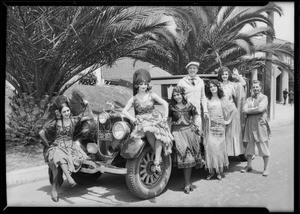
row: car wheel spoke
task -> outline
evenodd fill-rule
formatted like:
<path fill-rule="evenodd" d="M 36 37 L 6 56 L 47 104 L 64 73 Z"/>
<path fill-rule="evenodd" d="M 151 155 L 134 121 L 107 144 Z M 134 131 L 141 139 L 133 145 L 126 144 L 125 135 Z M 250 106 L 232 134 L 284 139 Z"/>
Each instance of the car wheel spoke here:
<path fill-rule="evenodd" d="M 146 184 L 150 185 L 149 184 L 150 176 L 148 174 L 146 177 Z"/>
<path fill-rule="evenodd" d="M 147 174 L 148 173 L 142 173 L 144 174 L 140 173 L 141 179 L 142 181 L 146 178 Z"/>
<path fill-rule="evenodd" d="M 152 174 L 150 177 L 150 182 L 153 183 L 154 183 L 154 176 Z"/>
<path fill-rule="evenodd" d="M 160 177 L 157 173 L 155 173 L 153 174 L 156 179 Z"/>
<path fill-rule="evenodd" d="M 146 168 L 145 168 L 140 171 L 140 175 L 144 174 L 145 172 L 146 174 Z"/>

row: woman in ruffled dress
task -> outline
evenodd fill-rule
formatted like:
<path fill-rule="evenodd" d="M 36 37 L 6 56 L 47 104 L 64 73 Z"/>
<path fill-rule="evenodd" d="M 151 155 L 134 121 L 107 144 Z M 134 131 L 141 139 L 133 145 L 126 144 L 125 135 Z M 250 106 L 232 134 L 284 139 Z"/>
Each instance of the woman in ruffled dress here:
<path fill-rule="evenodd" d="M 218 79 L 220 82 L 224 95 L 230 102 L 234 103 L 236 108 L 238 108 L 239 114 L 236 114 L 231 123 L 226 126 L 226 144 L 228 156 L 238 156 L 244 154 L 244 147 L 242 137 L 242 131 L 241 116 L 242 116 L 241 112 L 243 103 L 245 99 L 244 87 L 246 83 L 242 76 L 239 75 L 237 69 L 234 69 L 233 75 L 230 70 L 226 67 L 220 67 L 218 75 Z M 237 79 L 237 82 L 233 82 L 233 78 Z"/>
<path fill-rule="evenodd" d="M 59 202 L 58 191 L 58 186 L 62 185 L 63 181 L 62 172 L 66 177 L 68 182 L 71 186 L 75 186 L 77 184 L 71 176 L 72 172 L 77 172 L 80 168 L 83 162 L 83 161 L 87 159 L 87 155 L 73 139 L 74 128 L 78 122 L 82 122 L 83 120 L 92 119 L 92 113 L 87 101 L 84 101 L 88 109 L 87 111 L 75 117 L 71 115 L 71 111 L 68 103 L 65 98 L 65 102 L 57 103 L 56 117 L 45 124 L 39 134 L 45 147 L 44 152 L 44 156 L 45 160 L 49 167 L 49 176 L 50 182 L 52 186 L 51 193 L 51 197 L 54 202 Z M 54 135 L 54 140 L 55 141 L 51 142 L 51 135 Z"/>
<path fill-rule="evenodd" d="M 175 167 L 183 170 L 185 183 L 184 186 L 184 192 L 189 195 L 189 192 L 194 190 L 195 186 L 190 183 L 190 178 L 192 170 L 192 167 L 201 168 L 203 165 L 201 154 L 200 141 L 200 134 L 198 128 L 195 123 L 196 120 L 199 115 L 195 106 L 186 100 L 184 88 L 177 86 L 173 88 L 171 99 L 169 106 L 169 116 L 171 124 L 171 129 L 175 140 L 174 149 L 175 153 L 173 162 Z"/>
<path fill-rule="evenodd" d="M 217 179 L 221 180 L 224 175 L 224 171 L 229 167 L 229 163 L 226 146 L 225 133 L 226 126 L 231 123 L 232 119 L 235 117 L 238 112 L 233 102 L 231 102 L 225 97 L 219 81 L 215 80 L 210 80 L 208 84 L 209 84 L 209 89 L 207 95 L 208 100 L 207 105 L 209 115 L 209 119 L 205 120 L 205 135 L 204 140 L 205 156 L 206 168 L 209 172 L 209 175 L 207 177 L 208 180 L 217 174 Z"/>
<path fill-rule="evenodd" d="M 151 87 L 149 84 L 151 80 L 150 74 L 147 70 L 143 69 L 139 69 L 134 73 L 133 78 L 134 89 L 133 91 L 134 96 L 130 98 L 123 110 L 122 113 L 137 125 L 131 133 L 131 137 L 140 138 L 146 137 L 150 145 L 155 153 L 154 166 L 154 170 L 161 174 L 161 154 L 163 149 L 164 155 L 171 154 L 172 150 L 172 145 L 173 137 L 170 131 L 169 127 L 167 123 L 168 115 L 168 103 L 160 97 L 155 93 L 151 92 Z M 154 107 L 155 101 L 164 106 L 164 116 Z M 130 114 L 129 111 L 133 106 L 135 114 L 135 117 Z"/>

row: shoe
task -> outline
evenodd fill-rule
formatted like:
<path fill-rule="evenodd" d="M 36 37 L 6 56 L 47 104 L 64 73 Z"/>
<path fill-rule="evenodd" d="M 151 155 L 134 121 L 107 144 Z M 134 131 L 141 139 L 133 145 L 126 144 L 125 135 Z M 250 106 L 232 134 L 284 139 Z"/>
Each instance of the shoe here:
<path fill-rule="evenodd" d="M 53 196 L 51 193 L 51 198 L 54 202 L 58 202 L 59 200 L 58 194 L 56 192 L 56 196 Z"/>
<path fill-rule="evenodd" d="M 160 175 L 162 172 L 160 163 L 161 165 L 162 162 L 162 158 L 160 158 L 159 163 L 158 163 L 154 161 L 154 170 L 157 171 Z"/>
<path fill-rule="evenodd" d="M 209 180 L 216 174 L 212 173 L 210 174 L 205 178 L 208 180 Z"/>
<path fill-rule="evenodd" d="M 270 170 L 264 170 L 262 174 L 264 176 L 268 176 L 270 172 L 268 171 Z"/>
<path fill-rule="evenodd" d="M 77 185 L 76 181 L 75 183 L 70 183 L 71 187 L 72 188 L 76 186 Z"/>
<path fill-rule="evenodd" d="M 218 180 L 222 180 L 222 178 L 220 174 L 218 174 L 217 177 Z"/>
<path fill-rule="evenodd" d="M 189 186 L 190 190 L 191 191 L 192 191 L 197 188 L 195 185 L 190 184 Z"/>
<path fill-rule="evenodd" d="M 155 165 L 155 169 L 158 173 L 162 173 L 161 166 L 159 165 Z"/>
<path fill-rule="evenodd" d="M 69 180 L 68 182 L 72 188 L 73 187 L 77 185 L 78 184 L 74 181 L 72 181 L 70 182 Z"/>
<path fill-rule="evenodd" d="M 186 186 L 184 189 L 184 193 L 189 194 L 190 192 L 190 186 Z"/>
<path fill-rule="evenodd" d="M 54 202 L 58 202 L 59 201 L 59 197 L 58 196 L 56 197 L 51 197 L 51 198 Z"/>
<path fill-rule="evenodd" d="M 241 173 L 249 172 L 252 171 L 252 167 L 246 166 L 245 168 L 241 170 Z"/>

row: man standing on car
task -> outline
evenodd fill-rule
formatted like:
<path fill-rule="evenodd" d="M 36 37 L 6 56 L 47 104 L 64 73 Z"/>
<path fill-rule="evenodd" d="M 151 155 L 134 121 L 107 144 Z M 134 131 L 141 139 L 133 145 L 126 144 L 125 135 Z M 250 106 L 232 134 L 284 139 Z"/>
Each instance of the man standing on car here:
<path fill-rule="evenodd" d="M 244 137 L 244 142 L 247 142 L 246 152 L 247 156 L 247 166 L 240 171 L 243 173 L 252 171 L 252 167 L 251 164 L 252 160 L 252 156 L 255 155 L 255 145 L 258 149 L 258 154 L 263 158 L 264 166 L 262 176 L 269 176 L 269 158 L 270 154 L 269 147 L 269 141 L 271 136 L 271 132 L 267 117 L 267 112 L 268 100 L 267 96 L 261 93 L 261 83 L 257 80 L 253 80 L 252 85 L 253 95 L 247 99 L 245 103 L 243 108 L 243 112 L 247 115 L 246 119 Z"/>
<path fill-rule="evenodd" d="M 205 95 L 205 87 L 204 82 L 197 74 L 199 67 L 199 62 L 192 61 L 187 64 L 186 67 L 188 74 L 181 79 L 178 83 L 177 85 L 183 88 L 184 88 L 187 99 L 190 102 L 195 106 L 200 116 L 196 118 L 196 124 L 199 128 L 201 134 L 202 132 L 203 134 L 202 129 L 201 108 L 201 104 L 202 106 L 205 119 L 206 118 L 208 118 L 207 101 L 207 99 Z"/>

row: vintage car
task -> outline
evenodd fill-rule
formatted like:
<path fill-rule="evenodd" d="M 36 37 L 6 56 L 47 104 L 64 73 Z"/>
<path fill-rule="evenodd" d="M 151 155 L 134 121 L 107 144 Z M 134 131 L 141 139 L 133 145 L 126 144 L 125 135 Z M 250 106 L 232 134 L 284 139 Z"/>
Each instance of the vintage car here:
<path fill-rule="evenodd" d="M 171 174 L 172 166 L 172 159 L 171 155 L 163 156 L 162 166 L 162 174 L 154 170 L 154 153 L 149 144 L 146 138 L 139 139 L 129 137 L 134 125 L 127 117 L 122 114 L 122 109 L 114 108 L 113 104 L 110 109 L 104 110 L 92 120 L 86 121 L 76 128 L 75 135 L 82 149 L 88 154 L 89 158 L 82 166 L 79 172 L 71 174 L 77 183 L 83 183 L 97 180 L 103 173 L 108 173 L 125 175 L 127 185 L 132 194 L 141 199 L 148 199 L 156 196 L 162 193 L 168 182 Z M 153 86 L 152 90 L 166 100 L 169 101 L 171 96 L 171 90 L 184 75 L 178 75 L 156 78 L 152 78 L 151 82 Z M 216 75 L 200 75 L 204 81 L 217 77 Z M 161 111 L 163 110 L 162 106 L 156 104 L 156 108 Z M 86 135 L 83 133 L 91 133 L 90 129 L 94 129 L 93 134 Z"/>
<path fill-rule="evenodd" d="M 89 159 L 85 161 L 80 169 L 78 173 L 73 173 L 72 176 L 77 183 L 82 184 L 87 182 L 96 181 L 103 173 L 107 173 L 125 175 L 127 185 L 130 191 L 137 197 L 142 199 L 146 199 L 154 197 L 158 195 L 163 191 L 167 184 L 170 176 L 172 167 L 171 156 L 162 156 L 162 173 L 160 174 L 153 169 L 154 153 L 148 143 L 146 138 L 131 138 L 130 134 L 134 126 L 132 122 L 122 114 L 121 109 L 113 109 L 106 110 L 99 114 L 94 121 L 88 120 L 76 127 L 75 135 L 77 135 L 77 141 L 81 147 L 88 155 Z M 86 131 L 96 125 L 97 129 L 96 134 L 92 137 L 87 138 L 83 137 L 81 133 Z"/>

